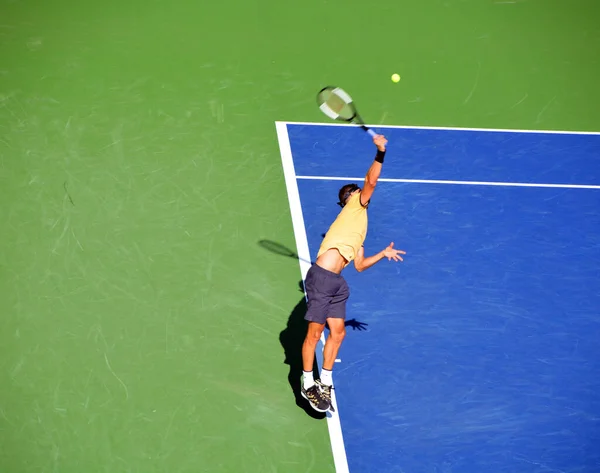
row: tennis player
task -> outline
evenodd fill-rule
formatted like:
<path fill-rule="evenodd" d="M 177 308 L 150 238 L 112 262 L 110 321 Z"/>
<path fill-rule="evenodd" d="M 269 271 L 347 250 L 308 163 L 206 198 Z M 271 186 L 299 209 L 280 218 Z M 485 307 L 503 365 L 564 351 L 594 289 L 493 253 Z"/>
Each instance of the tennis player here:
<path fill-rule="evenodd" d="M 372 256 L 365 257 L 363 244 L 366 237 L 368 224 L 367 209 L 381 172 L 386 150 L 387 141 L 383 135 L 377 135 L 372 139 L 377 148 L 376 157 L 367 172 L 362 190 L 357 184 L 346 184 L 339 190 L 339 204 L 342 209 L 324 237 L 315 262 L 308 271 L 305 281 L 305 288 L 307 295 L 307 312 L 304 318 L 309 321 L 307 334 L 302 347 L 303 369 L 301 395 L 309 401 L 314 410 L 322 412 L 333 409 L 331 405 L 332 373 L 334 363 L 345 335 L 346 302 L 349 296 L 349 288 L 341 273 L 353 260 L 356 271 L 362 272 L 386 257 L 390 260 L 401 261 L 404 251 L 394 249 L 393 241 L 387 248 Z M 327 322 L 330 332 L 324 347 L 324 359 L 319 379 L 315 380 L 312 372 L 316 347 Z"/>

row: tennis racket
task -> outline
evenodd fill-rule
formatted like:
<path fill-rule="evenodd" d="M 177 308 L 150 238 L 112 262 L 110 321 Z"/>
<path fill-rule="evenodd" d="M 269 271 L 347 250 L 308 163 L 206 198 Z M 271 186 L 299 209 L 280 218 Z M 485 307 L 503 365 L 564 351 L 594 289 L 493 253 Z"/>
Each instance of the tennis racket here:
<path fill-rule="evenodd" d="M 375 132 L 366 126 L 359 114 L 350 95 L 341 88 L 332 86 L 327 86 L 320 91 L 317 96 L 317 102 L 322 112 L 333 120 L 342 121 L 359 125 L 363 130 L 367 132 L 372 136 L 376 136 Z"/>

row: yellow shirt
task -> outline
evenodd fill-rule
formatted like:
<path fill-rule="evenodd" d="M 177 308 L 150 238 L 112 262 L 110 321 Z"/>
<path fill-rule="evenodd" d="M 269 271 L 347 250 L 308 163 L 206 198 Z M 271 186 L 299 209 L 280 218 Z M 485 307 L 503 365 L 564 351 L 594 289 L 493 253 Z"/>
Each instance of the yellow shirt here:
<path fill-rule="evenodd" d="M 347 261 L 346 265 L 351 261 L 355 259 L 356 255 L 366 239 L 368 223 L 367 213 L 367 209 L 360 204 L 360 193 L 351 196 L 347 203 L 343 208 L 336 219 L 331 225 L 322 242 L 318 253 L 317 258 L 329 249 L 336 248 Z"/>

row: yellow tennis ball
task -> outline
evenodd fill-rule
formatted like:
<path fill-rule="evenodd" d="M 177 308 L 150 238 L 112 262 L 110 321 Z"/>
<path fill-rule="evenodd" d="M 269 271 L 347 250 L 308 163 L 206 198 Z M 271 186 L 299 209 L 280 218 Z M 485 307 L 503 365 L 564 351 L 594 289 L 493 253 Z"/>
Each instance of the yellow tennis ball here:
<path fill-rule="evenodd" d="M 393 82 L 397 83 L 398 82 L 400 81 L 400 75 L 396 73 L 394 74 L 393 74 L 391 78 Z"/>

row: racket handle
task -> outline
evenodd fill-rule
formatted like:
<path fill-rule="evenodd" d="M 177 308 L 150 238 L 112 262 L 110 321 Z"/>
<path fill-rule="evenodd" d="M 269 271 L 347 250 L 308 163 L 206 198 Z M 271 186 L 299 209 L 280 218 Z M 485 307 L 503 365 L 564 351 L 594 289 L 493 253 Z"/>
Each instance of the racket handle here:
<path fill-rule="evenodd" d="M 377 136 L 377 133 L 370 129 L 365 126 L 363 126 L 364 130 L 367 132 L 373 137 Z"/>
<path fill-rule="evenodd" d="M 374 137 L 378 134 L 366 126 L 361 124 L 362 125 L 360 125 L 363 130 L 368 133 L 373 137 Z"/>

